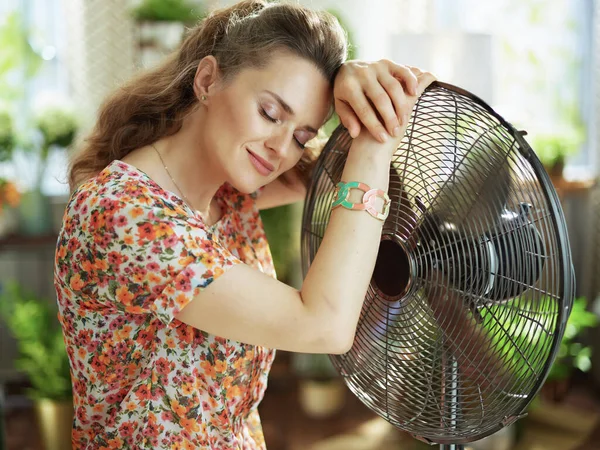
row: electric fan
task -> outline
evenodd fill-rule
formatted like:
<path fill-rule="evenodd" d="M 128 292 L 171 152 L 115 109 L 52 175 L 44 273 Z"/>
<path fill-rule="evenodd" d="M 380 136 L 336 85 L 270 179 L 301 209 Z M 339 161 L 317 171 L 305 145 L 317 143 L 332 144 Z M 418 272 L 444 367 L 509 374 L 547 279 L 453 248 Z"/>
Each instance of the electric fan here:
<path fill-rule="evenodd" d="M 417 439 L 446 448 L 462 448 L 462 444 L 481 439 L 522 417 L 526 408 L 543 383 L 555 357 L 573 301 L 574 279 L 566 227 L 559 201 L 545 170 L 520 133 L 476 96 L 449 84 L 435 82 L 427 88 L 415 105 L 406 134 L 390 165 L 390 212 L 383 227 L 377 261 L 365 299 L 352 348 L 347 354 L 329 356 L 351 391 L 374 412 Z M 328 141 L 316 165 L 303 212 L 302 245 L 303 268 L 305 276 L 320 244 L 331 214 L 331 206 L 351 142 L 348 132 L 340 125 Z"/>

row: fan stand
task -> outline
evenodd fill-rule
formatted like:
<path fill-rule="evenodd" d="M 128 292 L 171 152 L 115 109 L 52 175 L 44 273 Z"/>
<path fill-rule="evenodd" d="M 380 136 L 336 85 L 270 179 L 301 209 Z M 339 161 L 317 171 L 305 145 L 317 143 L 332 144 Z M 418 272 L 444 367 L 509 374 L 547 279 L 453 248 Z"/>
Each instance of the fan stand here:
<path fill-rule="evenodd" d="M 405 247 L 396 239 L 384 234 L 381 241 L 376 263 L 373 274 L 374 287 L 380 297 L 389 301 L 395 301 L 408 295 L 410 291 L 414 286 L 413 281 L 415 270 L 411 263 Z M 443 387 L 440 402 L 444 415 L 447 419 L 440 426 L 456 428 L 460 413 L 459 409 L 458 376 L 459 372 L 457 360 L 445 343 L 442 355 L 442 367 L 444 367 L 442 378 Z M 464 450 L 464 446 L 459 444 L 440 444 L 439 449 L 444 450 Z"/>
<path fill-rule="evenodd" d="M 456 359 L 451 356 L 449 358 L 444 350 L 442 363 L 446 369 L 443 376 L 444 390 L 444 397 L 442 401 L 443 408 L 450 420 L 450 426 L 455 427 L 457 423 L 459 413 L 458 408 L 459 403 L 458 388 L 458 365 Z M 465 446 L 457 444 L 440 444 L 440 450 L 463 450 Z"/>

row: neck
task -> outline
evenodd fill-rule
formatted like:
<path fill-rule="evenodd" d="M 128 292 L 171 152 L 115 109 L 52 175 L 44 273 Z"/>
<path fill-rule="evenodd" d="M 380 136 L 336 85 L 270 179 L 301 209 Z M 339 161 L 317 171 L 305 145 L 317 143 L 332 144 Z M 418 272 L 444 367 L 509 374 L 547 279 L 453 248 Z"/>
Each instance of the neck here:
<path fill-rule="evenodd" d="M 160 140 L 155 144 L 168 168 L 171 175 L 185 198 L 192 208 L 200 212 L 207 221 L 210 216 L 211 202 L 217 191 L 226 181 L 221 169 L 217 167 L 209 151 L 199 146 L 201 140 L 191 127 L 184 123 L 180 131 L 175 134 Z"/>

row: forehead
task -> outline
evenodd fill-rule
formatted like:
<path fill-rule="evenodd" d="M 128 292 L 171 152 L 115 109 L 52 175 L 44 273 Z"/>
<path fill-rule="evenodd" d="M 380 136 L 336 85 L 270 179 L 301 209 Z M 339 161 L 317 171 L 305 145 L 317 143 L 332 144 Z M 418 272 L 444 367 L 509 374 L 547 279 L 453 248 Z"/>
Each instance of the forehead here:
<path fill-rule="evenodd" d="M 258 94 L 265 91 L 270 91 L 280 96 L 294 111 L 298 118 L 321 124 L 330 111 L 332 104 L 332 86 L 318 68 L 311 62 L 303 58 L 286 53 L 279 52 L 269 59 L 264 67 L 258 68 L 248 68 L 243 70 L 231 81 L 235 90 L 243 90 Z"/>

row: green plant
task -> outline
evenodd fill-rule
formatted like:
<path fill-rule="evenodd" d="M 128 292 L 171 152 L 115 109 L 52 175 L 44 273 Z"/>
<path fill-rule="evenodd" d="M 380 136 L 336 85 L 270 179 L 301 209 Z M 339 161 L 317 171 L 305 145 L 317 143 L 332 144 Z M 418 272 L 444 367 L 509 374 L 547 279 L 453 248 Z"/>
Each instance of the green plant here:
<path fill-rule="evenodd" d="M 8 161 L 12 156 L 16 142 L 15 131 L 12 117 L 8 110 L 4 110 L 0 109 L 0 162 Z"/>
<path fill-rule="evenodd" d="M 595 327 L 598 323 L 598 317 L 592 312 L 587 311 L 587 300 L 583 297 L 575 299 L 559 349 L 559 352 L 548 376 L 548 380 L 553 380 L 564 379 L 570 376 L 575 368 L 583 372 L 589 371 L 591 367 L 591 361 L 592 347 L 583 345 L 578 339 L 583 331 L 589 328 Z"/>
<path fill-rule="evenodd" d="M 315 381 L 325 382 L 340 377 L 327 354 L 319 354 L 295 353 L 292 359 L 292 363 L 295 374 L 301 378 L 308 379 Z"/>
<path fill-rule="evenodd" d="M 506 366 L 510 366 L 512 376 L 516 379 L 529 376 L 531 372 L 528 361 L 548 351 L 554 338 L 548 331 L 554 328 L 554 318 L 532 304 L 525 305 L 521 304 L 517 306 L 521 312 L 531 319 L 531 323 L 526 320 L 515 321 L 513 314 L 506 314 L 506 305 L 492 305 L 480 311 L 483 321 L 483 329 L 487 335 L 493 348 L 502 350 Z M 583 371 L 589 370 L 591 366 L 591 347 L 582 345 L 578 340 L 583 330 L 598 325 L 598 320 L 595 314 L 586 310 L 587 300 L 583 297 L 575 299 L 571 313 L 567 321 L 565 332 L 560 343 L 559 350 L 548 376 L 548 380 L 566 379 L 576 368 Z M 540 305 L 552 304 L 555 300 L 543 297 L 536 302 Z M 539 326 L 531 326 L 532 322 Z"/>
<path fill-rule="evenodd" d="M 268 209 L 261 210 L 260 214 L 268 241 L 270 246 L 274 264 L 278 279 L 284 282 L 289 283 L 292 276 L 291 272 L 294 268 L 294 260 L 298 257 L 300 249 L 299 246 L 300 240 L 299 231 L 295 209 L 297 205 L 290 204 Z"/>
<path fill-rule="evenodd" d="M 583 130 L 577 127 L 571 127 L 573 128 L 562 130 L 556 133 L 543 134 L 536 137 L 533 142 L 533 147 L 538 157 L 544 166 L 550 169 L 564 165 L 566 157 L 577 152 L 582 143 L 584 138 L 583 134 Z"/>
<path fill-rule="evenodd" d="M 34 173 L 33 188 L 34 191 L 40 191 L 50 151 L 53 147 L 68 148 L 73 142 L 77 132 L 79 124 L 75 111 L 68 104 L 53 103 L 39 108 L 38 112 L 34 115 L 31 127 L 37 132 L 37 135 L 31 134 L 26 137 L 23 137 L 19 143 L 19 147 L 28 153 L 37 155 L 37 169 Z"/>
<path fill-rule="evenodd" d="M 166 21 L 193 22 L 199 20 L 203 14 L 199 9 L 197 5 L 185 0 L 143 0 L 140 4 L 132 10 L 132 14 L 137 21 Z"/>
<path fill-rule="evenodd" d="M 31 45 L 30 33 L 25 27 L 21 16 L 18 11 L 12 11 L 5 15 L 3 20 L 0 21 L 0 62 L 0 99 L 7 101 L 13 101 L 24 95 L 24 87 L 23 78 L 29 78 L 34 76 L 41 66 L 43 60 L 39 54 L 35 51 Z"/>
<path fill-rule="evenodd" d="M 27 374 L 32 386 L 28 393 L 34 399 L 68 400 L 72 397 L 69 361 L 65 346 L 61 327 L 48 301 L 35 295 L 15 282 L 5 284 L 0 295 L 0 314 L 17 342 L 19 354 L 14 366 Z"/>
<path fill-rule="evenodd" d="M 35 118 L 35 123 L 36 127 L 42 134 L 44 147 L 58 146 L 65 148 L 69 147 L 73 141 L 78 127 L 78 122 L 74 113 L 67 108 L 54 105 L 42 110 Z"/>

